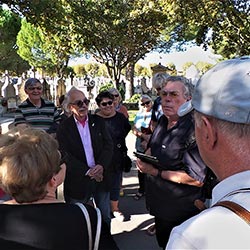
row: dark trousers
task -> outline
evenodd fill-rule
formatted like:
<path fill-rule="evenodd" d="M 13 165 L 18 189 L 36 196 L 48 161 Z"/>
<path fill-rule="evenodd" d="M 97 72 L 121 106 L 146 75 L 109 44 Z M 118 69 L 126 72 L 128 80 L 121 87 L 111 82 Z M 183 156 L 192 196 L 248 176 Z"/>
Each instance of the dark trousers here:
<path fill-rule="evenodd" d="M 172 230 L 174 227 L 179 225 L 180 224 L 186 220 L 173 221 L 169 221 L 165 220 L 155 217 L 155 222 L 156 236 L 158 244 L 161 248 L 165 249 L 166 246 L 169 239 L 170 234 Z"/>
<path fill-rule="evenodd" d="M 143 193 L 144 195 L 145 191 L 145 178 L 146 174 L 142 173 L 139 171 L 138 172 L 139 187 L 138 191 L 139 193 Z"/>

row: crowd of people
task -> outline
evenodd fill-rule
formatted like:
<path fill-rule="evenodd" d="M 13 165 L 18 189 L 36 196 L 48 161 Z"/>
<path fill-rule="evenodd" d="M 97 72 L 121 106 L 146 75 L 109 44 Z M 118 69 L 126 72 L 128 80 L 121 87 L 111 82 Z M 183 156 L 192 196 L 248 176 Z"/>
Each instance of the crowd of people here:
<path fill-rule="evenodd" d="M 61 112 L 49 101 L 42 98 L 43 85 L 37 78 L 29 78 L 24 86 L 28 98 L 18 106 L 15 119 L 15 128 L 0 136 L 0 187 L 6 196 L 0 207 L 0 246 L 7 249 L 119 249 L 111 234 L 111 216 L 123 220 L 124 216 L 119 204 L 119 199 L 122 189 L 122 178 L 128 147 L 133 147 L 144 156 L 136 158 L 135 165 L 138 170 L 139 189 L 134 198 L 135 202 L 145 196 L 145 205 L 155 222 L 150 229 L 150 234 L 155 235 L 160 249 L 192 249 L 249 248 L 249 222 L 246 218 L 249 210 L 250 171 L 250 137 L 250 57 L 222 61 L 203 75 L 195 86 L 183 76 L 171 76 L 165 73 L 157 73 L 153 78 L 153 86 L 157 92 L 157 98 L 153 99 L 148 95 L 141 95 L 139 102 L 140 107 L 131 127 L 127 109 L 123 104 L 120 92 L 114 88 L 100 92 L 95 99 L 98 109 L 93 113 L 89 112 L 89 101 L 81 90 L 73 87 L 60 99 Z M 126 138 L 130 129 L 136 138 L 135 145 L 126 145 Z M 64 202 L 57 200 L 57 187 L 63 183 Z M 211 185 L 210 179 L 211 174 L 218 180 Z M 150 156 L 154 157 L 154 162 L 150 161 Z M 212 191 L 208 196 L 207 189 Z"/>

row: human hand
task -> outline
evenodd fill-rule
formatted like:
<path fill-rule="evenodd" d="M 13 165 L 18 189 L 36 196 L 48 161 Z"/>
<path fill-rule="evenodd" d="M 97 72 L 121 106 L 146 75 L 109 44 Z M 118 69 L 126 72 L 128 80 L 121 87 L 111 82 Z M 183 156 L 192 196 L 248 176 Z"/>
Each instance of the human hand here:
<path fill-rule="evenodd" d="M 89 175 L 91 179 L 95 179 L 97 182 L 101 182 L 103 179 L 103 166 L 102 166 L 98 164 L 95 167 L 91 168 L 88 174 Z"/>
<path fill-rule="evenodd" d="M 147 149 L 147 144 L 148 142 L 144 140 L 143 140 L 140 145 L 141 146 L 143 150 Z"/>
<path fill-rule="evenodd" d="M 147 144 L 149 142 L 151 135 L 152 134 L 144 134 L 144 132 L 141 136 L 141 137 Z"/>
<path fill-rule="evenodd" d="M 143 173 L 150 174 L 152 174 L 154 170 L 154 169 L 153 165 L 148 163 L 144 162 L 138 158 L 137 158 L 136 162 L 136 166 L 139 171 Z"/>

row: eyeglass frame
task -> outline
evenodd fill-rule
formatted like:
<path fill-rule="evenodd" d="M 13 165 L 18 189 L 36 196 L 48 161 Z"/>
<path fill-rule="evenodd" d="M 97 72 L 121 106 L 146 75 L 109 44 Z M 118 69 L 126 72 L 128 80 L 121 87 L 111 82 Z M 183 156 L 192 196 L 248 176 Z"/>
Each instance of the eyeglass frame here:
<path fill-rule="evenodd" d="M 25 89 L 29 91 L 39 90 L 37 91 L 42 91 L 43 89 L 43 87 L 41 86 L 36 86 L 38 87 L 32 86 L 34 87 L 30 86 Z"/>
<path fill-rule="evenodd" d="M 143 102 L 142 101 L 141 106 L 145 107 L 143 106 L 148 105 L 151 103 L 150 99 L 149 101 Z"/>
<path fill-rule="evenodd" d="M 83 105 L 84 103 L 87 107 L 89 105 L 90 101 L 90 100 L 86 98 L 82 100 L 77 100 L 74 102 L 69 104 L 74 105 L 80 108 L 84 106 Z"/>
<path fill-rule="evenodd" d="M 113 103 L 113 101 L 109 101 L 105 102 L 100 102 L 100 106 L 106 107 L 107 105 L 111 106 Z"/>

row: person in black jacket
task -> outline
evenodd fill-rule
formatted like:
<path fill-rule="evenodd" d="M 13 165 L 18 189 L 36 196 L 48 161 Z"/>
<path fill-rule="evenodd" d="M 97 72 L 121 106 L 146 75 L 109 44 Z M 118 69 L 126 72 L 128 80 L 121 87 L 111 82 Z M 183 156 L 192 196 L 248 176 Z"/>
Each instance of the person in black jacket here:
<path fill-rule="evenodd" d="M 73 87 L 67 94 L 66 98 L 67 102 L 67 106 L 72 115 L 59 125 L 56 135 L 61 151 L 67 153 L 68 157 L 68 161 L 64 186 L 64 197 L 66 202 L 71 203 L 79 202 L 87 203 L 94 199 L 97 206 L 101 211 L 104 220 L 109 226 L 111 221 L 110 210 L 110 189 L 111 177 L 107 174 L 112 160 L 113 150 L 113 143 L 110 134 L 106 128 L 103 118 L 95 114 L 89 114 L 88 109 L 89 100 L 85 96 L 83 92 Z"/>
<path fill-rule="evenodd" d="M 94 240 L 97 233 L 97 221 L 101 222 L 101 215 L 98 221 L 97 210 L 89 205 L 84 205 L 89 215 L 92 234 L 88 233 L 88 227 L 82 211 L 76 204 L 67 204 L 56 199 L 55 192 L 57 188 L 64 180 L 66 168 L 65 161 L 58 150 L 58 142 L 45 132 L 29 128 L 18 133 L 15 131 L 11 131 L 0 138 L 0 179 L 1 187 L 13 198 L 0 205 L 0 243 L 1 249 L 16 250 L 74 250 L 89 249 L 90 239 Z M 110 233 L 108 226 L 104 223 L 102 223 L 98 249 L 118 249 Z"/>
<path fill-rule="evenodd" d="M 194 122 L 192 114 L 190 113 L 180 118 L 177 113 L 179 107 L 184 103 L 191 99 L 193 86 L 186 78 L 177 76 L 169 76 L 163 84 L 161 91 L 161 102 L 163 113 L 150 139 L 146 153 L 155 156 L 159 161 L 158 166 L 146 163 L 138 159 L 137 166 L 142 173 L 147 173 L 146 184 L 146 203 L 150 213 L 155 216 L 155 224 L 157 241 L 160 247 L 165 248 L 170 233 L 173 227 L 180 224 L 185 220 L 201 212 L 195 205 L 196 199 L 204 200 L 202 187 L 206 174 L 207 168 L 200 156 L 196 143 L 194 133 Z"/>

